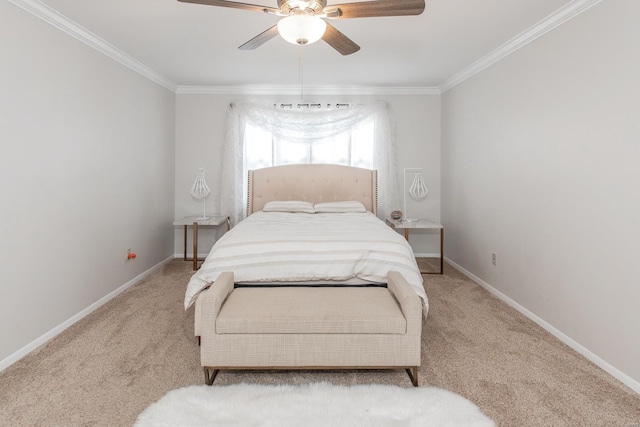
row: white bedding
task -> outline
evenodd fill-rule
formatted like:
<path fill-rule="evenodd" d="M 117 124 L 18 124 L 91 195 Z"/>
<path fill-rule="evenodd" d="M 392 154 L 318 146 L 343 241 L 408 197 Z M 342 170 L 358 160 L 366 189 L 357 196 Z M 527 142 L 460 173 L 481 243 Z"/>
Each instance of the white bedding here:
<path fill-rule="evenodd" d="M 334 283 L 355 278 L 371 282 L 386 283 L 387 272 L 394 270 L 400 272 L 423 300 L 425 313 L 429 307 L 421 276 L 411 248 L 404 238 L 371 213 L 318 213 L 256 212 L 238 224 L 217 241 L 199 270 L 192 277 L 187 287 L 184 303 L 186 309 L 194 303 L 199 293 L 213 283 L 222 271 L 234 271 L 235 283 L 259 283 L 315 281 Z"/>

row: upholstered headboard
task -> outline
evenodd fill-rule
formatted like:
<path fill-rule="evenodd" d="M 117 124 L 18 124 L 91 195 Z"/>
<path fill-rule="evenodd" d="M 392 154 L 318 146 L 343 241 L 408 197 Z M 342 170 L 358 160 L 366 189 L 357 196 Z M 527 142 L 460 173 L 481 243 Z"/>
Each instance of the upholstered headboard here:
<path fill-rule="evenodd" d="M 377 171 L 361 168 L 340 165 L 318 164 L 297 164 L 271 167 L 249 171 L 248 184 L 247 215 L 261 210 L 268 201 L 302 200 L 314 203 L 337 201 L 361 201 L 367 210 L 377 215 Z"/>

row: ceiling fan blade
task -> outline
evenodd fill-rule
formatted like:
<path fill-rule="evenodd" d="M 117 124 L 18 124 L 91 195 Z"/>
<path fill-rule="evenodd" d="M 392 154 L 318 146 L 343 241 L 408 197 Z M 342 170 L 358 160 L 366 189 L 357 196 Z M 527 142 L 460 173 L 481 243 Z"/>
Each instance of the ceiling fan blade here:
<path fill-rule="evenodd" d="M 259 47 L 279 34 L 278 32 L 277 25 L 273 26 L 250 40 L 239 47 L 238 49 L 243 50 L 251 50 L 255 49 Z"/>
<path fill-rule="evenodd" d="M 275 14 L 280 12 L 280 10 L 276 8 L 269 7 L 251 4 L 222 0 L 177 0 L 181 2 L 198 4 L 231 8 L 241 9 Z"/>
<path fill-rule="evenodd" d="M 390 16 L 420 15 L 425 9 L 425 0 L 379 0 L 377 1 L 368 1 L 333 5 L 325 7 L 322 13 L 326 13 L 328 18 L 336 18 L 340 19 L 345 18 L 379 17 Z"/>
<path fill-rule="evenodd" d="M 349 55 L 354 53 L 361 49 L 359 46 L 345 35 L 333 26 L 327 23 L 326 30 L 322 38 L 326 42 L 341 54 L 344 55 Z"/>

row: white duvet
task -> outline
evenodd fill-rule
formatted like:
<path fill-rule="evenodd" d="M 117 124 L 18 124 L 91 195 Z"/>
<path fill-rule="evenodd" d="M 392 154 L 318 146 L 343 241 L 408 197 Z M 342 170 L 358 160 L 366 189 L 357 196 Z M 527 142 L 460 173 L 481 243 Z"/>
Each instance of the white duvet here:
<path fill-rule="evenodd" d="M 184 302 L 185 310 L 194 303 L 199 293 L 211 285 L 223 271 L 233 271 L 235 283 L 257 283 L 317 281 L 332 283 L 357 278 L 369 282 L 386 283 L 387 272 L 394 270 L 400 272 L 423 300 L 425 313 L 428 307 L 427 297 L 423 287 L 423 281 L 411 248 L 404 238 L 371 213 L 314 213 L 257 212 L 242 221 L 217 241 L 197 273 L 193 275 L 188 284 Z"/>

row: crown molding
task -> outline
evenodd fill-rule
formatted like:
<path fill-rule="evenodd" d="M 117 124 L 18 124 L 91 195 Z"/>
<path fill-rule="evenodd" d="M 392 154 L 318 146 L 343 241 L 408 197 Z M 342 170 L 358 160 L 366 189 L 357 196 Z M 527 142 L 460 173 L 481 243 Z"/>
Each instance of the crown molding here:
<path fill-rule="evenodd" d="M 574 0 L 522 33 L 501 46 L 492 52 L 446 80 L 439 88 L 440 93 L 443 93 L 454 87 L 478 73 L 498 62 L 519 49 L 559 26 L 568 21 L 601 2 L 603 0 Z"/>
<path fill-rule="evenodd" d="M 300 95 L 300 86 L 258 86 L 254 85 L 240 86 L 180 86 L 153 70 L 73 21 L 39 0 L 8 0 L 8 1 L 77 39 L 163 87 L 177 94 L 207 94 L 282 95 Z M 304 94 L 315 95 L 432 95 L 440 94 L 439 88 L 435 87 L 344 87 L 332 86 L 330 87 L 304 87 Z"/>
<path fill-rule="evenodd" d="M 300 87 L 288 86 L 198 86 L 178 85 L 104 40 L 74 22 L 39 0 L 8 0 L 8 1 L 68 34 L 161 86 L 177 94 L 219 94 L 246 95 L 301 95 Z M 574 0 L 527 30 L 487 55 L 451 77 L 438 87 L 357 87 L 321 86 L 304 88 L 304 94 L 317 95 L 440 95 L 501 60 L 531 42 L 601 2 L 603 0 Z"/>
<path fill-rule="evenodd" d="M 163 87 L 173 92 L 177 91 L 178 85 L 153 70 L 97 36 L 86 29 L 80 26 L 55 10 L 38 0 L 8 0 L 8 1 L 77 39 L 143 76 Z"/>
<path fill-rule="evenodd" d="M 352 87 L 327 86 L 303 87 L 302 92 L 300 86 L 283 85 L 279 86 L 178 86 L 176 94 L 200 95 L 204 94 L 213 95 L 288 95 L 290 96 L 301 95 L 379 95 L 440 95 L 440 89 L 436 87 Z"/>

